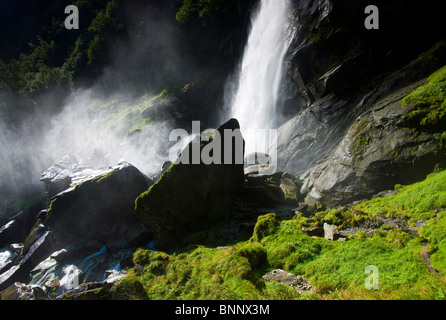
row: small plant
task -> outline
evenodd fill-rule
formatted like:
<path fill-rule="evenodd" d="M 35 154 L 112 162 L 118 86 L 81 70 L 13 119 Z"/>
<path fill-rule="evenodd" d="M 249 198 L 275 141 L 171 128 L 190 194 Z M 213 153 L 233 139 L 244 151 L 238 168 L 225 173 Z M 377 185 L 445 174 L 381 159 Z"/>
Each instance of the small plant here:
<path fill-rule="evenodd" d="M 360 161 L 363 159 L 363 155 L 366 149 L 372 142 L 372 138 L 364 135 L 358 135 L 353 144 L 353 149 L 352 151 L 355 156 L 356 161 Z"/>

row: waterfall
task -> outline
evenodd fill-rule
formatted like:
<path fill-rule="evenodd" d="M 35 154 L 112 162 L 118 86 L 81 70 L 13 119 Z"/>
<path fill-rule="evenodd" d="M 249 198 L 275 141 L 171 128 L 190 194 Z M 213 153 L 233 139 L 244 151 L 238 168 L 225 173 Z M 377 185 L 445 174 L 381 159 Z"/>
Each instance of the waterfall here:
<path fill-rule="evenodd" d="M 267 132 L 258 129 L 275 129 L 276 109 L 280 92 L 284 58 L 289 45 L 287 29 L 287 15 L 289 7 L 289 0 L 260 0 L 260 4 L 252 19 L 252 26 L 241 64 L 235 89 L 236 89 L 231 98 L 231 115 L 239 121 L 246 144 L 246 154 L 253 152 L 268 152 L 266 140 L 261 134 Z"/>

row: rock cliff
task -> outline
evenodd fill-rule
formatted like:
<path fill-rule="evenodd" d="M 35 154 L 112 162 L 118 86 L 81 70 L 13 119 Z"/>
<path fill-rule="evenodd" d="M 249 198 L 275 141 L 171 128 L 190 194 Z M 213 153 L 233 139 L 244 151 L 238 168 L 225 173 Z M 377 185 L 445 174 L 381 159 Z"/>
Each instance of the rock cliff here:
<path fill-rule="evenodd" d="M 416 88 L 426 83 L 426 78 L 446 62 L 445 45 L 438 33 L 441 19 L 432 9 L 436 4 L 422 6 L 395 1 L 389 2 L 379 1 L 375 4 L 379 9 L 380 26 L 378 30 L 367 30 L 364 26 L 366 1 L 333 1 L 321 0 L 317 1 L 293 1 L 294 9 L 292 20 L 294 32 L 286 63 L 288 72 L 286 95 L 290 97 L 284 106 L 285 122 L 279 129 L 278 146 L 278 157 L 279 169 L 288 171 L 299 176 L 304 181 L 301 191 L 309 205 L 319 207 L 324 206 L 333 207 L 369 197 L 398 183 L 410 183 L 419 180 L 432 171 L 437 164 L 445 165 L 444 152 L 440 151 L 440 138 L 432 133 L 422 134 L 411 127 L 403 124 L 405 116 L 413 110 L 413 106 L 403 106 L 402 100 Z"/>

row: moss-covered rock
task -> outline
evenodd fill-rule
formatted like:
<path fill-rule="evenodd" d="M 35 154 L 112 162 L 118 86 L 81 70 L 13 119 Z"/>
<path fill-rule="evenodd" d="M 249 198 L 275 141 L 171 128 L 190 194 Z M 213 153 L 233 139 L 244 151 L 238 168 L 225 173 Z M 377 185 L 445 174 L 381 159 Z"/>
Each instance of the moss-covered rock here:
<path fill-rule="evenodd" d="M 200 160 L 200 164 L 187 164 L 181 161 L 184 155 L 192 158 L 193 146 L 195 142 L 191 142 L 183 151 L 182 156 L 166 170 L 158 182 L 145 192 L 140 195 L 136 201 L 135 208 L 136 215 L 150 231 L 153 235 L 158 247 L 166 249 L 187 245 L 187 236 L 208 229 L 212 224 L 230 217 L 232 212 L 233 198 L 239 191 L 243 183 L 243 163 L 236 163 L 235 154 L 236 143 L 231 142 L 232 150 L 224 150 L 225 140 L 234 138 L 224 135 L 225 130 L 239 130 L 238 120 L 232 119 L 217 129 L 221 137 L 221 164 L 205 164 Z M 224 158 L 228 151 L 232 151 L 232 164 L 225 164 Z M 243 142 L 243 150 L 238 150 L 244 154 L 244 142 L 240 132 L 234 131 L 238 139 Z M 207 146 L 209 142 L 201 144 L 200 150 Z"/>
<path fill-rule="evenodd" d="M 265 261 L 266 263 L 267 254 L 266 250 L 262 247 L 258 245 L 248 245 L 250 246 L 245 246 L 240 248 L 237 250 L 237 254 L 243 257 L 247 258 L 253 270 L 255 270 L 259 268 Z"/>
<path fill-rule="evenodd" d="M 113 287 L 111 291 L 113 301 L 114 300 L 148 300 L 147 294 L 144 289 L 143 283 L 137 278 L 133 277 L 126 277 L 120 281 L 115 285 Z"/>
<path fill-rule="evenodd" d="M 269 213 L 269 214 L 262 216 L 259 217 L 255 226 L 252 239 L 257 242 L 261 241 L 263 238 L 274 233 L 279 223 L 278 222 L 276 218 L 276 214 L 272 213 Z"/>

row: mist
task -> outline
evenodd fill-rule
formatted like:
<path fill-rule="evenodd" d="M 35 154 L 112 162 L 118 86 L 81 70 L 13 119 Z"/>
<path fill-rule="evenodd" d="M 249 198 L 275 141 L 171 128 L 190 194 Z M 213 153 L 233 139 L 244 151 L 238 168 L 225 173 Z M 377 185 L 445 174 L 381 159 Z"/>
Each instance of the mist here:
<path fill-rule="evenodd" d="M 175 126 L 174 121 L 165 119 L 144 124 L 143 105 L 149 103 L 164 88 L 173 83 L 180 84 L 194 72 L 194 67 L 184 46 L 181 33 L 171 12 L 166 12 L 157 7 L 151 6 L 130 7 L 126 5 L 124 13 L 132 23 L 127 27 L 128 39 L 109 42 L 109 58 L 111 62 L 102 72 L 101 76 L 91 85 L 87 87 L 80 83 L 76 84 L 77 89 L 62 98 L 59 93 L 49 91 L 37 101 L 33 101 L 29 108 L 24 108 L 19 99 L 7 99 L 6 95 L 1 95 L 0 122 L 0 216 L 18 209 L 17 202 L 31 194 L 41 192 L 42 184 L 39 180 L 42 173 L 52 165 L 67 155 L 78 161 L 79 165 L 100 168 L 115 165 L 122 161 L 129 162 L 146 175 L 152 176 L 158 173 L 162 163 L 168 159 L 169 133 Z"/>

